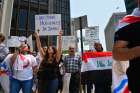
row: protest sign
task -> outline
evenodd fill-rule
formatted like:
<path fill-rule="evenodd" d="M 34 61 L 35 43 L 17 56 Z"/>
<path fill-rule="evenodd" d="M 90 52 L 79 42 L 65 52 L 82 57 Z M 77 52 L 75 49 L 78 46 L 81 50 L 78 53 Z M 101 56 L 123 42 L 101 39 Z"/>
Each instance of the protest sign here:
<path fill-rule="evenodd" d="M 39 29 L 39 34 L 42 35 L 58 35 L 59 33 L 60 30 L 61 32 L 61 14 L 48 14 L 44 15 L 35 15 L 35 30 L 38 31 Z"/>
<path fill-rule="evenodd" d="M 62 50 L 68 50 L 68 49 L 70 46 L 75 47 L 76 47 L 76 40 L 75 36 L 62 36 Z M 58 41 L 58 40 L 57 39 L 57 41 Z"/>

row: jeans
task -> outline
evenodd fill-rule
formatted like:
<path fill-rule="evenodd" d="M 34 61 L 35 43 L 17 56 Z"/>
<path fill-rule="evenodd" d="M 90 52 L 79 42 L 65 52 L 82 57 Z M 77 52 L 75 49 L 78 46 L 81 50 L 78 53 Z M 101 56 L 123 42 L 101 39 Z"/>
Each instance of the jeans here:
<path fill-rule="evenodd" d="M 4 92 L 5 93 L 9 93 L 9 84 L 10 80 L 9 82 L 9 76 L 7 75 L 4 75 L 0 76 L 0 83 L 2 88 Z"/>
<path fill-rule="evenodd" d="M 98 83 L 100 84 L 95 84 L 95 93 L 111 93 L 111 84 L 107 83 Z"/>
<path fill-rule="evenodd" d="M 58 87 L 58 79 L 53 79 L 51 80 L 39 80 L 39 86 L 38 84 L 39 92 L 40 93 L 57 93 Z"/>
<path fill-rule="evenodd" d="M 47 91 L 46 93 L 56 93 L 58 89 L 58 79 L 53 79 L 55 80 L 51 80 L 48 82 Z"/>
<path fill-rule="evenodd" d="M 32 88 L 33 82 L 32 78 L 31 80 L 26 80 L 22 81 L 12 78 L 10 80 L 10 93 L 19 93 L 19 92 L 22 88 L 22 92 L 25 93 L 32 93 Z"/>
<path fill-rule="evenodd" d="M 69 89 L 69 93 L 79 93 L 80 89 L 80 73 L 76 72 L 78 73 L 72 73 L 71 75 Z"/>
<path fill-rule="evenodd" d="M 93 89 L 93 83 L 89 81 L 87 83 L 87 93 L 92 93 L 91 89 Z"/>

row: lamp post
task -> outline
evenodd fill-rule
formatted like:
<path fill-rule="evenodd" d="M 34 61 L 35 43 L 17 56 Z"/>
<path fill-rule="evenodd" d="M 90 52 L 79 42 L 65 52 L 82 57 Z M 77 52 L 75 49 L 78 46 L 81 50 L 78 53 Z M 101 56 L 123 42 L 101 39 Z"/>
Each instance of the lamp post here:
<path fill-rule="evenodd" d="M 83 38 L 82 25 L 82 17 L 79 17 L 79 22 L 80 30 L 80 34 L 81 46 L 81 53 L 83 56 Z"/>

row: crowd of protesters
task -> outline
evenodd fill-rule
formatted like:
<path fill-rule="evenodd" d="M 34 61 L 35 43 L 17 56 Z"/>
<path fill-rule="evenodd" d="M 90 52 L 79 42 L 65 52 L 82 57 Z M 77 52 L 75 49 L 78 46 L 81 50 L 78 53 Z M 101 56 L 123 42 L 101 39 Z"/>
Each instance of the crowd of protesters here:
<path fill-rule="evenodd" d="M 60 93 L 79 93 L 81 89 L 81 78 L 81 70 L 82 60 L 80 55 L 76 55 L 75 47 L 73 46 L 69 46 L 68 55 L 64 56 L 63 57 L 62 50 L 62 32 L 59 33 L 58 40 L 58 49 L 53 46 L 48 46 L 42 47 L 40 39 L 39 34 L 38 32 L 35 32 L 34 37 L 35 35 L 37 50 L 38 48 L 38 51 L 35 55 L 32 51 L 31 53 L 30 47 L 27 43 L 26 41 L 21 43 L 20 47 L 11 48 L 9 53 L 9 49 L 4 45 L 4 38 L 5 38 L 3 34 L 0 34 L 0 50 L 1 70 L 0 81 L 2 89 L 5 93 Z M 100 45 L 94 48 L 97 50 L 101 50 L 99 49 L 103 47 L 102 46 L 99 42 L 98 44 L 97 42 L 95 46 L 99 44 Z M 89 85 L 91 86 L 90 90 L 91 90 L 94 82 L 90 81 L 93 82 Z M 95 93 L 99 93 L 101 92 L 97 92 Z M 109 93 L 111 92 L 107 92 L 105 93 Z M 103 52 L 102 51 L 98 51 L 101 52 Z M 87 92 L 90 93 L 92 92 Z"/>
<path fill-rule="evenodd" d="M 81 85 L 87 85 L 87 91 L 84 93 L 92 93 L 93 86 L 94 84 L 95 89 L 95 93 L 111 93 L 112 77 L 112 69 L 100 70 L 88 71 L 85 73 L 81 73 L 82 60 L 82 56 L 78 55 L 76 55 L 75 47 L 73 46 L 69 46 L 68 53 L 68 55 L 64 56 L 63 57 L 62 50 L 62 33 L 60 30 L 58 37 L 58 46 L 57 48 L 53 46 L 48 46 L 42 47 L 38 31 L 34 33 L 34 36 L 36 40 L 37 52 L 35 53 L 32 52 L 26 40 L 23 43 L 22 41 L 19 47 L 14 47 L 9 49 L 4 43 L 5 39 L 5 37 L 1 32 L 0 35 L 0 86 L 4 93 L 81 93 Z M 113 58 L 116 60 L 123 61 L 130 60 L 130 66 L 127 71 L 128 81 L 128 85 L 131 92 L 132 93 L 139 93 L 139 86 L 140 84 L 138 75 L 139 71 L 139 62 L 138 64 L 140 54 L 139 49 L 140 51 L 139 42 L 138 31 L 140 28 L 139 23 L 140 25 L 140 12 L 139 8 L 136 8 L 133 12 L 131 16 L 129 16 L 123 17 L 127 19 L 128 20 L 122 20 L 125 22 L 129 22 L 130 24 L 124 27 L 119 29 L 115 34 L 115 43 L 113 49 Z M 96 52 L 103 52 L 103 49 L 102 44 L 95 42 L 94 47 Z M 130 38 L 131 35 L 135 36 L 137 37 Z M 139 2 L 140 4 L 140 0 L 138 0 Z"/>

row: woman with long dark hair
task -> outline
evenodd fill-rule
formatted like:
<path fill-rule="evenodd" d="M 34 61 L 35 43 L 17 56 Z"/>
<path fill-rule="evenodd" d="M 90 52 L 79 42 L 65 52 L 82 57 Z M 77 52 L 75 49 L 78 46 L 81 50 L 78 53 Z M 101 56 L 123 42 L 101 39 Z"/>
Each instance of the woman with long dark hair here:
<path fill-rule="evenodd" d="M 48 47 L 46 51 L 43 51 L 43 48 L 41 46 L 40 40 L 38 32 L 35 32 L 35 34 L 37 45 L 40 48 L 38 48 L 41 55 L 42 60 L 39 68 L 38 75 L 38 92 L 41 93 L 57 93 L 58 87 L 58 79 L 59 63 L 61 56 L 61 48 L 62 44 L 61 37 L 62 34 L 60 32 L 58 39 L 59 37 L 58 44 L 58 49 L 54 48 L 56 47 L 50 46 Z"/>

